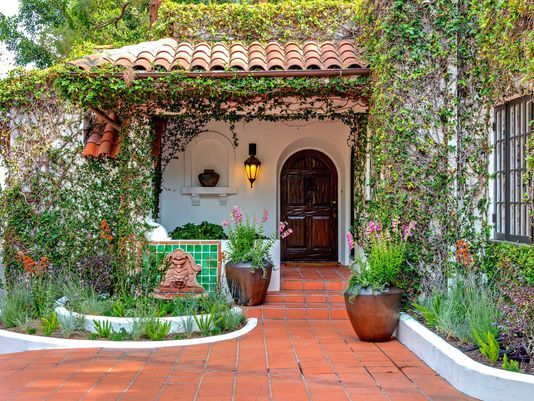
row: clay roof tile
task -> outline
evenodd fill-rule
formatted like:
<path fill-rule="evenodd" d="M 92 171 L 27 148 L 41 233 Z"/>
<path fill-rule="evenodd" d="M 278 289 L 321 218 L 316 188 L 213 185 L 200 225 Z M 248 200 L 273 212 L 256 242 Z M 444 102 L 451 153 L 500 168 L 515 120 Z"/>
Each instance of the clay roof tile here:
<path fill-rule="evenodd" d="M 331 69 L 354 68 L 367 65 L 361 59 L 358 49 L 354 41 L 346 40 L 338 42 L 330 41 L 319 43 L 315 41 L 309 41 L 302 43 L 291 42 L 281 43 L 274 41 L 264 44 L 254 42 L 246 46 L 241 43 L 203 43 L 194 44 L 186 42 L 178 42 L 173 39 L 169 38 L 151 42 L 146 42 L 117 49 L 112 49 L 69 62 L 82 69 L 87 70 L 106 64 L 133 68 L 148 71 L 170 71 L 176 69 L 188 71 L 199 70 L 208 71 L 230 69 L 236 69 L 245 71 L 266 70 L 319 69 Z"/>

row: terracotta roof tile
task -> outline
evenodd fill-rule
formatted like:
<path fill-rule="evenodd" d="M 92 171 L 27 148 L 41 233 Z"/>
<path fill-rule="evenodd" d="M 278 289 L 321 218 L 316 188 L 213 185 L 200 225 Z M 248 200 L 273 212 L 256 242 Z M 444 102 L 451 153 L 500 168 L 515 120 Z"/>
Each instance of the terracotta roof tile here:
<path fill-rule="evenodd" d="M 247 46 L 240 43 L 201 43 L 195 44 L 184 42 L 178 42 L 173 39 L 162 39 L 154 42 L 146 42 L 117 49 L 108 50 L 73 61 L 70 63 L 85 70 L 90 70 L 104 64 L 112 64 L 116 66 L 131 67 L 137 70 L 146 71 L 169 71 L 176 69 L 188 71 L 207 71 L 237 70 L 248 71 L 275 70 L 293 70 L 342 69 L 361 68 L 367 64 L 361 60 L 360 53 L 354 41 L 346 40 L 339 42 L 326 41 L 321 43 L 312 41 L 302 43 L 290 42 L 286 43 L 272 42 L 265 44 L 254 42 Z"/>
<path fill-rule="evenodd" d="M 94 158 L 99 158 L 108 157 L 113 158 L 118 154 L 120 146 L 120 138 L 118 130 L 113 127 L 114 126 L 102 117 L 98 116 L 95 119 L 95 124 L 85 144 L 82 155 L 85 157 Z M 117 121 L 117 117 L 115 113 L 109 113 L 109 116 L 112 120 Z"/>

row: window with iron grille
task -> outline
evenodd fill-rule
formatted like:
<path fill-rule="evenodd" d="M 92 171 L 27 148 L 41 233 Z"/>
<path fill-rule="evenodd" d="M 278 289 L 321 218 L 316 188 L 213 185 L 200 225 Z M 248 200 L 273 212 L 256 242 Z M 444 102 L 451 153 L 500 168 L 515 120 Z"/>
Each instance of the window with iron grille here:
<path fill-rule="evenodd" d="M 533 103 L 529 95 L 513 100 L 495 108 L 494 121 L 494 164 L 495 168 L 494 193 L 494 203 L 495 207 L 493 218 L 495 234 L 495 239 L 515 242 L 532 243 L 533 233 L 532 218 L 529 214 L 526 196 L 527 196 L 529 183 L 525 181 L 526 161 L 528 153 L 527 140 L 532 131 Z"/>

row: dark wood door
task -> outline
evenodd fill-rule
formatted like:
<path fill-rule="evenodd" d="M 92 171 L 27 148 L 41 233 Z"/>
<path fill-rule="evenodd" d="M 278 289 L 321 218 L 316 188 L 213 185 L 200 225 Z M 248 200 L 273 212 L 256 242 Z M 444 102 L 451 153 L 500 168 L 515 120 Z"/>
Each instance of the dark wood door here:
<path fill-rule="evenodd" d="M 337 261 L 337 171 L 331 160 L 324 154 L 315 150 L 305 150 L 296 153 L 287 160 L 282 169 L 281 176 L 281 213 L 282 221 L 287 221 L 293 230 L 293 234 L 282 240 L 282 261 Z"/>

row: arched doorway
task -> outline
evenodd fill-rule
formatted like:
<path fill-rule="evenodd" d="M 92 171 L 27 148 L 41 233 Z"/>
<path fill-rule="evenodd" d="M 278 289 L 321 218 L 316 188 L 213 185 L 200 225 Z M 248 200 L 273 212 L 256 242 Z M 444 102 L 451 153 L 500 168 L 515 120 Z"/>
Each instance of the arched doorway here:
<path fill-rule="evenodd" d="M 293 231 L 292 235 L 282 241 L 281 256 L 282 261 L 337 261 L 337 234 L 338 186 L 337 169 L 329 157 L 320 151 L 308 149 L 300 151 L 289 157 L 282 167 L 280 181 L 281 219 L 288 222 Z"/>

